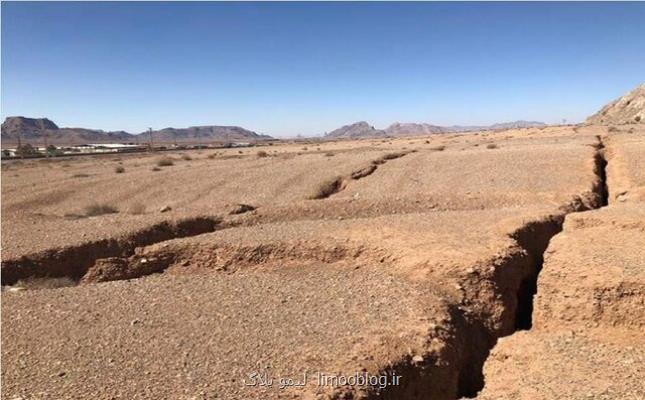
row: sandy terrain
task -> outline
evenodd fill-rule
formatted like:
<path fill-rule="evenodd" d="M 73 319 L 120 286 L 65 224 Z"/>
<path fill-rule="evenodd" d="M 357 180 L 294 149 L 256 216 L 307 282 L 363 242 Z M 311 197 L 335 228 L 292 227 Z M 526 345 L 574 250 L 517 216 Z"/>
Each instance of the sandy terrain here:
<path fill-rule="evenodd" d="M 479 395 L 483 398 L 578 398 L 643 398 L 645 371 L 636 367 L 643 356 L 645 345 L 636 333 L 643 326 L 644 212 L 645 128 L 586 127 L 534 128 L 488 133 L 266 146 L 262 148 L 110 156 L 11 163 L 2 165 L 2 398 L 174 398 L 178 399 L 297 398 L 415 398 L 452 399 Z M 389 377 L 388 385 L 319 384 L 318 373 L 339 376 L 366 374 Z M 247 386 L 254 371 L 274 378 L 273 385 Z M 111 206 L 119 212 L 87 216 L 87 205 Z M 307 384 L 280 388 L 279 378 L 302 380 L 306 371 Z M 573 371 L 570 380 L 559 381 L 558 367 Z M 155 167 L 159 158 L 172 157 L 174 165 Z"/>

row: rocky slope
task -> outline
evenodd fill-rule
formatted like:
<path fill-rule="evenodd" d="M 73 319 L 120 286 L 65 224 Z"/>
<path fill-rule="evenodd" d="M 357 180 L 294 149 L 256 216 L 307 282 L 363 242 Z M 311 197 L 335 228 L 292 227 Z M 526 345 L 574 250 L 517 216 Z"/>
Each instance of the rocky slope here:
<path fill-rule="evenodd" d="M 645 84 L 642 84 L 627 94 L 612 102 L 603 107 L 599 112 L 589 117 L 586 121 L 589 124 L 622 124 L 645 123 Z"/>

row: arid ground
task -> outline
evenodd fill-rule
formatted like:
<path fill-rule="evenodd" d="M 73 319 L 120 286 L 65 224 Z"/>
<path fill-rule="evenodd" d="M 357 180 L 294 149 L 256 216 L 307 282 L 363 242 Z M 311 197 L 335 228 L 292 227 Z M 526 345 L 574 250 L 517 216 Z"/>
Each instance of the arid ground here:
<path fill-rule="evenodd" d="M 11 161 L 2 163 L 2 399 L 221 399 L 320 398 L 454 399 L 465 397 L 487 399 L 645 399 L 645 125 L 530 128 L 497 132 L 430 135 L 425 137 L 287 144 L 249 148 Z M 397 377 L 396 383 L 343 385 L 319 379 L 320 375 L 341 377 L 362 375 Z"/>

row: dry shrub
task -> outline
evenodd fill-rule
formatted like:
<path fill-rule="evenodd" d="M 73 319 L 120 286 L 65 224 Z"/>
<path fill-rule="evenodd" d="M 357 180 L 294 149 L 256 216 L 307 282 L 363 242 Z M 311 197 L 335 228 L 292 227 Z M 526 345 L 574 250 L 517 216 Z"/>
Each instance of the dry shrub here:
<path fill-rule="evenodd" d="M 136 203 L 131 204 L 128 210 L 129 213 L 135 215 L 140 215 L 145 213 L 146 209 L 146 208 L 144 204 L 139 202 L 134 202 Z"/>
<path fill-rule="evenodd" d="M 188 161 L 192 160 L 192 157 L 190 155 L 186 154 L 182 154 L 181 157 L 183 160 Z"/>
<path fill-rule="evenodd" d="M 256 153 L 257 155 L 257 157 L 264 158 L 262 157 L 267 157 L 268 155 L 269 154 L 265 151 L 261 150 Z"/>
<path fill-rule="evenodd" d="M 115 173 L 123 173 L 125 172 L 125 168 L 122 166 L 118 166 L 116 167 L 115 168 Z"/>
<path fill-rule="evenodd" d="M 442 146 L 439 146 L 431 147 L 430 150 L 435 151 L 444 151 L 446 147 L 447 146 L 440 145 Z"/>
<path fill-rule="evenodd" d="M 497 145 L 493 143 L 490 143 L 486 145 L 486 148 L 489 149 L 497 149 L 498 147 Z"/>
<path fill-rule="evenodd" d="M 111 205 L 107 204 L 96 203 L 85 207 L 85 211 L 84 215 L 88 217 L 93 216 L 97 216 L 101 215 L 117 213 L 119 212 L 117 208 Z"/>
<path fill-rule="evenodd" d="M 174 162 L 172 158 L 168 157 L 164 157 L 157 160 L 156 165 L 159 167 L 170 166 L 174 165 Z"/>
<path fill-rule="evenodd" d="M 340 177 L 335 177 L 321 183 L 314 191 L 309 197 L 309 199 L 321 199 L 326 198 L 335 193 L 341 190 L 343 183 L 343 179 Z"/>
<path fill-rule="evenodd" d="M 608 132 L 618 132 L 619 130 L 618 128 L 614 126 L 610 126 L 608 129 Z"/>
<path fill-rule="evenodd" d="M 216 158 L 216 157 L 218 153 L 211 153 L 213 154 L 209 154 L 207 157 L 208 159 L 212 159 Z"/>
<path fill-rule="evenodd" d="M 76 173 L 78 174 L 74 174 L 70 177 L 75 178 L 85 178 L 90 176 L 90 175 L 83 173 Z"/>
<path fill-rule="evenodd" d="M 151 170 L 155 172 L 160 171 L 161 171 L 161 169 L 155 166 L 155 168 L 154 166 Z"/>
<path fill-rule="evenodd" d="M 324 155 L 327 157 L 331 157 L 335 155 L 335 153 L 331 152 L 326 152 Z"/>

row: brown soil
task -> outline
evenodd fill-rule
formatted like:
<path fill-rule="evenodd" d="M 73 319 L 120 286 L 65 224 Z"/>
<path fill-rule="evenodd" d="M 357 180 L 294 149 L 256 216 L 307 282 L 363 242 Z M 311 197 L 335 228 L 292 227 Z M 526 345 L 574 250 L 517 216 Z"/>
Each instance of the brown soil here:
<path fill-rule="evenodd" d="M 441 135 L 408 139 L 325 142 L 316 150 L 300 154 L 302 144 L 266 147 L 267 157 L 256 157 L 257 149 L 227 150 L 216 157 L 194 151 L 188 159 L 173 155 L 173 164 L 153 173 L 156 155 L 126 155 L 116 162 L 107 157 L 2 164 L 2 398 L 323 398 L 455 399 L 460 397 L 505 398 L 641 398 L 644 393 L 643 342 L 636 333 L 643 327 L 643 258 L 645 130 L 610 133 L 604 126 L 535 128 L 484 134 Z M 397 385 L 318 385 L 312 377 L 321 373 L 349 376 L 358 373 L 399 375 Z M 308 372 L 306 386 L 246 386 L 250 373 L 261 372 L 273 378 L 299 378 Z M 119 212 L 79 218 L 65 218 L 94 203 L 112 206 Z M 114 162 L 122 163 L 128 174 L 114 174 Z M 570 379 L 561 379 L 563 369 L 570 372 Z"/>

